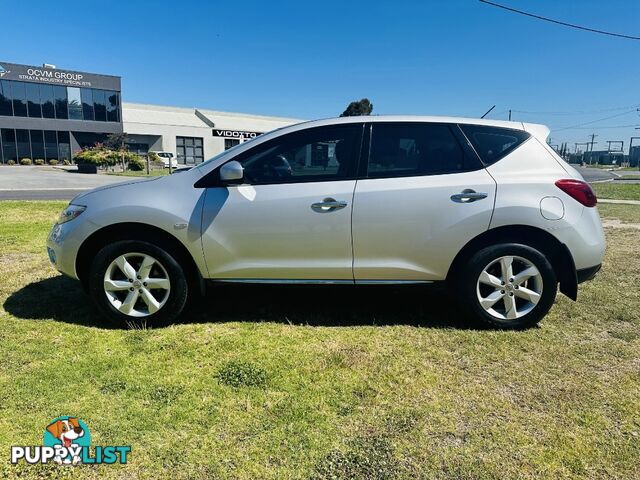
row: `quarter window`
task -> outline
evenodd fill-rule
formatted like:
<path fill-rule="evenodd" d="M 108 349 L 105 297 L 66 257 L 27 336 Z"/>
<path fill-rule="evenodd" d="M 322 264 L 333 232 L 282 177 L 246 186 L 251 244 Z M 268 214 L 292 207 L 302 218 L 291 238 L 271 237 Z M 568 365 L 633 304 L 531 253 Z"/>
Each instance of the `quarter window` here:
<path fill-rule="evenodd" d="M 519 130 L 479 125 L 459 125 L 471 143 L 485 165 L 490 165 L 503 158 L 515 149 L 530 137 L 529 133 Z"/>
<path fill-rule="evenodd" d="M 316 128 L 292 133 L 265 143 L 236 158 L 244 167 L 246 180 L 252 184 L 296 183 L 340 180 L 354 178 L 362 131 L 362 126 L 357 124 L 345 126 Z"/>
<path fill-rule="evenodd" d="M 371 178 L 386 177 L 412 176 L 455 173 L 472 170 L 482 166 L 467 158 L 449 125 L 421 123 L 407 124 L 403 123 L 383 124 L 373 123 L 372 128 L 372 141 L 368 165 L 367 176 Z"/>

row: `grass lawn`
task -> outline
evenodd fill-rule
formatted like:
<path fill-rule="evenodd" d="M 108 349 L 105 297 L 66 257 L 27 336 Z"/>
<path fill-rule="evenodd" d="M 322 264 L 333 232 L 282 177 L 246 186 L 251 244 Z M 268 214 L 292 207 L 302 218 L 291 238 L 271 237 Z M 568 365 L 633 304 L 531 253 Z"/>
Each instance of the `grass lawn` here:
<path fill-rule="evenodd" d="M 0 202 L 0 306 L 0 478 L 267 478 L 443 478 L 458 479 L 549 478 L 640 478 L 640 237 L 640 230 L 623 226 L 607 229 L 608 249 L 603 269 L 593 282 L 582 285 L 577 304 L 561 296 L 539 328 L 517 333 L 478 329 L 461 321 L 454 305 L 443 303 L 439 294 L 418 289 L 286 288 L 225 287 L 216 289 L 178 325 L 156 330 L 106 329 L 77 284 L 58 275 L 49 265 L 44 249 L 45 236 L 65 202 L 4 202 Z M 129 465 L 65 467 L 8 464 L 10 445 L 41 445 L 45 425 L 59 415 L 77 415 L 88 424 L 94 445 L 132 445 Z M 602 205 L 602 215 L 638 224 L 639 206 Z"/>
<path fill-rule="evenodd" d="M 599 198 L 633 200 L 640 200 L 640 184 L 625 184 L 609 182 L 599 183 L 590 184 Z"/>
<path fill-rule="evenodd" d="M 122 176 L 143 177 L 147 177 L 164 176 L 169 174 L 169 168 L 161 169 L 157 169 L 150 170 L 150 172 L 147 176 L 146 170 L 140 171 L 135 171 L 127 170 L 123 172 L 109 172 L 108 175 Z"/>

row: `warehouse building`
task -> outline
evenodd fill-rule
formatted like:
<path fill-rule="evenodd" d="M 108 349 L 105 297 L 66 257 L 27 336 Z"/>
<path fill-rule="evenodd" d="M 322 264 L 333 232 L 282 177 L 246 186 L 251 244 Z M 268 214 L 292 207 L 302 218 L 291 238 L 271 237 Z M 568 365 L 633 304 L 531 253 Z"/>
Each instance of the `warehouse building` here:
<path fill-rule="evenodd" d="M 234 145 L 268 131 L 301 121 L 296 119 L 223 112 L 194 108 L 180 108 L 122 102 L 121 78 L 116 76 L 58 69 L 51 64 L 40 67 L 0 62 L 0 163 L 17 162 L 23 158 L 51 160 L 71 160 L 76 151 L 105 140 L 110 133 L 127 133 L 129 150 L 142 154 L 152 151 L 168 151 L 173 153 L 181 164 L 197 164 Z"/>

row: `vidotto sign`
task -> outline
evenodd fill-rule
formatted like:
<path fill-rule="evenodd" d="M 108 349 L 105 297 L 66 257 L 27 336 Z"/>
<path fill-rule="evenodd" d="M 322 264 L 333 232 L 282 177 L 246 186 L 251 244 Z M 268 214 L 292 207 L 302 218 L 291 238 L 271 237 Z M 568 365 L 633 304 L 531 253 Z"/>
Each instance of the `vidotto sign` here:
<path fill-rule="evenodd" d="M 241 139 L 241 138 L 246 139 L 251 139 L 263 134 L 263 132 L 242 131 L 235 130 L 221 129 L 213 129 L 213 136 L 216 137 L 230 138 Z"/>
<path fill-rule="evenodd" d="M 109 90 L 120 91 L 121 87 L 120 77 L 65 70 L 61 69 L 40 67 L 16 64 L 0 61 L 0 77 L 4 80 L 11 80 L 38 83 L 46 83 L 64 86 L 93 88 Z"/>

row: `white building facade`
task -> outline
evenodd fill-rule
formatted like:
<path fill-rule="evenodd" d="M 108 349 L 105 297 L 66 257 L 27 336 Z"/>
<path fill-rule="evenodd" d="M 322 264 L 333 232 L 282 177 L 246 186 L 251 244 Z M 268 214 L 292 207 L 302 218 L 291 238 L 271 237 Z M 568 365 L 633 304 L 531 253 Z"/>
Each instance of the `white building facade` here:
<path fill-rule="evenodd" d="M 122 107 L 123 130 L 127 135 L 127 143 L 129 150 L 143 155 L 150 151 L 168 151 L 175 155 L 179 164 L 193 165 L 201 162 L 237 144 L 269 131 L 303 121 L 298 119 L 225 112 L 194 108 L 184 108 L 130 103 L 124 102 Z"/>

